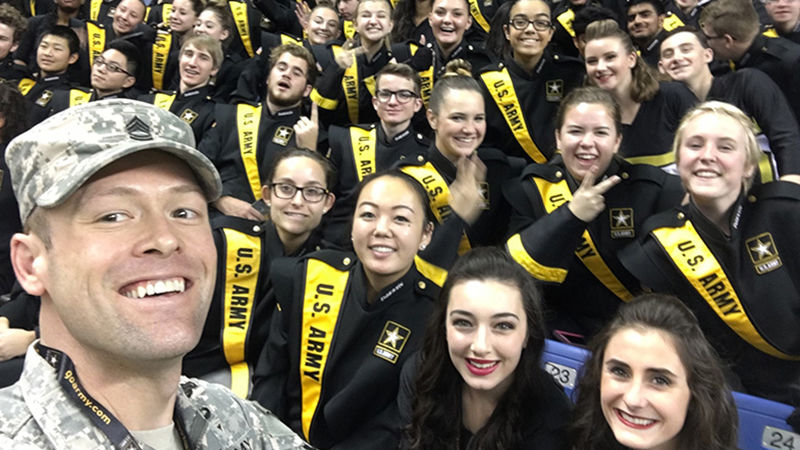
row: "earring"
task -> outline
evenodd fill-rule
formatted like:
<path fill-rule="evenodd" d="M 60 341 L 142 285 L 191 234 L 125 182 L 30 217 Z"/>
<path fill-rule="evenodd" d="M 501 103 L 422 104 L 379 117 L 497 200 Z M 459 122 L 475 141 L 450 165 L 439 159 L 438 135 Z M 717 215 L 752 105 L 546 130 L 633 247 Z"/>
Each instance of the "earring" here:
<path fill-rule="evenodd" d="M 423 243 L 423 244 L 420 245 L 419 249 L 420 251 L 424 251 L 426 249 L 427 245 Z"/>

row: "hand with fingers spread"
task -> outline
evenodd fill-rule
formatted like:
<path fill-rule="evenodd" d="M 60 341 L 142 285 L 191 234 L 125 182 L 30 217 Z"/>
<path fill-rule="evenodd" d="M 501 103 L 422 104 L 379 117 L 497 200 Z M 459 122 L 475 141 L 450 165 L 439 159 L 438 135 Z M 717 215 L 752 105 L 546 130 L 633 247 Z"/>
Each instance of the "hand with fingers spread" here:
<path fill-rule="evenodd" d="M 610 189 L 621 181 L 619 177 L 615 175 L 608 178 L 595 184 L 599 170 L 597 166 L 593 166 L 583 179 L 580 186 L 574 194 L 572 201 L 568 203 L 568 207 L 575 216 L 584 222 L 590 222 L 596 218 L 605 208 L 605 201 L 604 194 Z"/>
<path fill-rule="evenodd" d="M 316 150 L 319 131 L 318 106 L 317 103 L 312 103 L 310 118 L 305 116 L 301 116 L 297 123 L 293 127 L 296 137 L 296 143 L 298 147 L 309 148 L 307 149 Z"/>
<path fill-rule="evenodd" d="M 457 175 L 455 181 L 449 186 L 450 190 L 450 196 L 449 203 L 452 210 L 467 223 L 471 224 L 475 222 L 481 213 L 485 205 L 485 200 L 481 193 L 481 184 L 485 181 L 486 173 L 486 167 L 479 157 L 474 153 L 468 157 L 462 157 L 458 160 L 457 167 Z"/>
<path fill-rule="evenodd" d="M 343 69 L 346 69 L 355 63 L 356 57 L 366 52 L 363 46 L 357 45 L 351 40 L 347 40 L 342 46 L 343 51 L 335 55 L 336 64 Z"/>
<path fill-rule="evenodd" d="M 295 6 L 295 14 L 302 29 L 307 31 L 309 23 L 309 18 L 311 13 L 311 9 L 305 0 L 301 1 L 296 1 Z"/>

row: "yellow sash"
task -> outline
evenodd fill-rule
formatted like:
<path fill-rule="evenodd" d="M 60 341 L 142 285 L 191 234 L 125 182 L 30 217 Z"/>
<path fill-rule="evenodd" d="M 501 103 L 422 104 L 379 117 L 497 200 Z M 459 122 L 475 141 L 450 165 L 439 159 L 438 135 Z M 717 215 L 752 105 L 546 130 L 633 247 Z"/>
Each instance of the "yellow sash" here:
<path fill-rule="evenodd" d="M 359 182 L 366 176 L 376 172 L 376 160 L 375 156 L 377 140 L 377 129 L 365 130 L 354 125 L 350 130 L 352 150 L 355 163 L 355 167 Z"/>
<path fill-rule="evenodd" d="M 283 34 L 280 34 L 281 43 L 284 44 L 291 44 L 298 45 L 302 46 L 302 41 L 297 39 L 292 36 L 285 34 L 281 33 Z"/>
<path fill-rule="evenodd" d="M 478 0 L 468 0 L 470 13 L 474 19 L 483 30 L 487 33 L 490 31 L 490 26 L 486 19 L 483 15 L 478 4 Z"/>
<path fill-rule="evenodd" d="M 432 63 L 431 66 L 424 70 L 419 72 L 418 73 L 421 83 L 420 87 L 423 103 L 427 108 L 432 91 L 434 80 L 434 68 Z M 412 57 L 420 47 L 413 43 L 409 45 Z"/>
<path fill-rule="evenodd" d="M 633 296 L 617 278 L 603 260 L 589 232 L 585 229 L 582 235 L 582 240 L 575 254 L 594 276 L 617 297 L 626 302 L 631 300 Z M 572 200 L 572 195 L 565 179 L 563 179 L 557 183 L 552 183 L 546 180 L 534 177 L 533 179 L 540 193 L 543 205 L 548 214 L 563 204 Z"/>
<path fill-rule="evenodd" d="M 557 20 L 570 35 L 571 37 L 575 38 L 575 33 L 572 25 L 573 25 L 575 13 L 571 9 L 567 9 L 567 10 L 558 16 L 556 20 Z"/>
<path fill-rule="evenodd" d="M 254 106 L 244 103 L 237 104 L 237 126 L 240 152 L 249 184 L 256 200 L 262 199 L 261 190 L 261 184 L 257 157 L 258 133 L 260 122 L 262 105 Z"/>
<path fill-rule="evenodd" d="M 171 15 L 172 5 L 171 3 L 163 3 L 162 6 L 162 22 L 165 26 L 169 24 L 169 16 Z"/>
<path fill-rule="evenodd" d="M 519 233 L 510 237 L 506 243 L 508 251 L 512 258 L 538 280 L 562 283 L 566 278 L 568 271 L 562 268 L 547 266 L 538 262 L 531 257 L 525 249 Z"/>
<path fill-rule="evenodd" d="M 443 223 L 446 218 L 451 214 L 451 209 L 449 205 L 450 194 L 449 187 L 444 179 L 429 161 L 424 166 L 406 166 L 401 168 L 402 171 L 416 179 L 425 189 L 428 193 L 429 203 L 434 215 L 439 223 Z M 462 234 L 458 250 L 459 255 L 463 254 L 470 250 L 471 246 L 466 235 Z"/>
<path fill-rule="evenodd" d="M 154 97 L 154 105 L 164 110 L 169 111 L 176 97 L 176 94 L 156 93 Z"/>
<path fill-rule="evenodd" d="M 31 15 L 31 17 L 36 16 L 36 0 L 30 0 L 29 3 Z"/>
<path fill-rule="evenodd" d="M 254 57 L 255 53 L 253 48 L 249 31 L 249 24 L 247 12 L 247 3 L 231 0 L 228 3 L 238 32 L 244 47 L 250 57 Z"/>
<path fill-rule="evenodd" d="M 540 164 L 545 163 L 547 159 L 533 141 L 529 131 L 510 76 L 506 67 L 499 71 L 492 71 L 481 74 L 483 80 L 515 138 L 532 160 Z"/>
<path fill-rule="evenodd" d="M 342 87 L 345 95 L 345 99 L 347 104 L 348 116 L 352 124 L 358 124 L 359 100 L 359 86 L 357 59 L 353 54 L 351 65 L 345 71 L 342 80 Z M 339 46 L 332 46 L 335 58 L 338 59 L 344 50 Z"/>
<path fill-rule="evenodd" d="M 652 233 L 684 277 L 702 297 L 725 324 L 748 343 L 763 352 L 778 358 L 788 360 L 800 360 L 800 357 L 784 353 L 771 345 L 760 335 L 750 320 L 730 281 L 721 266 L 692 225 L 688 219 L 681 228 L 657 228 Z"/>
<path fill-rule="evenodd" d="M 351 39 L 355 36 L 356 32 L 356 29 L 354 24 L 353 21 L 345 20 L 342 23 L 343 28 L 343 32 L 346 39 Z"/>
<path fill-rule="evenodd" d="M 78 89 L 71 89 L 69 95 L 69 105 L 70 107 L 79 105 L 87 103 L 91 97 L 91 92 L 86 92 L 82 90 Z"/>
<path fill-rule="evenodd" d="M 99 16 L 100 7 L 102 4 L 103 0 L 90 0 L 90 20 L 95 21 L 97 21 Z"/>
<path fill-rule="evenodd" d="M 775 28 L 770 28 L 766 30 L 761 34 L 763 35 L 770 38 L 776 38 L 780 37 L 777 32 Z"/>
<path fill-rule="evenodd" d="M 423 259 L 419 255 L 414 255 L 414 263 L 418 272 L 436 284 L 437 286 L 442 287 L 446 279 L 448 271 Z"/>
<path fill-rule="evenodd" d="M 89 49 L 89 58 L 90 66 L 93 66 L 94 60 L 97 56 L 101 55 L 104 50 L 106 38 L 105 29 L 91 22 L 86 23 L 88 33 L 89 43 L 88 45 Z"/>
<path fill-rule="evenodd" d="M 152 46 L 152 75 L 153 87 L 157 89 L 163 89 L 164 76 L 166 71 L 166 67 L 172 40 L 172 36 L 170 32 L 164 31 L 159 31 Z"/>
<path fill-rule="evenodd" d="M 652 165 L 658 167 L 663 167 L 675 163 L 674 154 L 672 151 L 670 151 L 659 155 L 649 155 L 628 157 L 624 157 L 624 159 L 632 164 L 647 164 Z"/>
<path fill-rule="evenodd" d="M 231 390 L 239 397 L 246 398 L 249 392 L 250 374 L 249 368 L 245 360 L 245 345 L 250 328 L 258 278 L 261 267 L 261 238 L 226 228 L 224 232 L 227 244 L 224 297 L 224 313 L 222 327 L 222 347 L 227 362 L 231 368 Z"/>
<path fill-rule="evenodd" d="M 23 96 L 27 96 L 28 92 L 36 85 L 36 81 L 32 79 L 28 78 L 22 78 L 18 83 L 18 90 Z"/>
<path fill-rule="evenodd" d="M 308 440 L 312 420 L 318 407 L 325 368 L 340 310 L 344 297 L 349 275 L 349 271 L 340 271 L 319 260 L 309 259 L 307 265 L 302 319 L 300 355 L 300 378 L 302 405 L 301 419 L 304 436 Z"/>

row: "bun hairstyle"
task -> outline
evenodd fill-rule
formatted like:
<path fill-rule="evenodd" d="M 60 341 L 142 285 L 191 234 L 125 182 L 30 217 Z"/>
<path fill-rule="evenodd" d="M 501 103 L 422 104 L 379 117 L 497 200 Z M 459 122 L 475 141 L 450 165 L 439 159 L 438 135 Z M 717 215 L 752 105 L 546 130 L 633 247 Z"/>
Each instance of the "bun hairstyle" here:
<path fill-rule="evenodd" d="M 455 59 L 448 62 L 445 67 L 444 72 L 434 86 L 429 103 L 429 109 L 437 115 L 446 96 L 453 90 L 463 90 L 476 92 L 482 95 L 481 90 L 477 82 L 472 75 L 472 67 L 470 63 L 462 59 Z"/>
<path fill-rule="evenodd" d="M 639 103 L 650 100 L 655 97 L 659 90 L 659 74 L 645 62 L 641 58 L 636 52 L 630 36 L 620 28 L 617 22 L 611 19 L 606 19 L 593 22 L 586 27 L 585 40 L 588 45 L 590 41 L 607 38 L 614 38 L 619 39 L 626 53 L 636 55 L 636 63 L 631 70 L 632 74 L 632 79 L 630 89 L 630 93 L 631 97 L 634 101 Z"/>

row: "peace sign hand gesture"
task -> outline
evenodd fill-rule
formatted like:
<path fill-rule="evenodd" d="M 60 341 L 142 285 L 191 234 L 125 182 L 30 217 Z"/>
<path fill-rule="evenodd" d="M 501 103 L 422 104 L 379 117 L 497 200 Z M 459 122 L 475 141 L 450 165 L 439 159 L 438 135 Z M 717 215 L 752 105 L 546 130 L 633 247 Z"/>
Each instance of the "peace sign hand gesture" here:
<path fill-rule="evenodd" d="M 605 203 L 604 194 L 610 189 L 621 181 L 620 177 L 615 175 L 608 178 L 595 184 L 599 170 L 597 166 L 593 166 L 584 177 L 577 191 L 574 193 L 573 198 L 568 204 L 569 210 L 579 219 L 587 223 L 595 219 L 605 208 Z"/>

